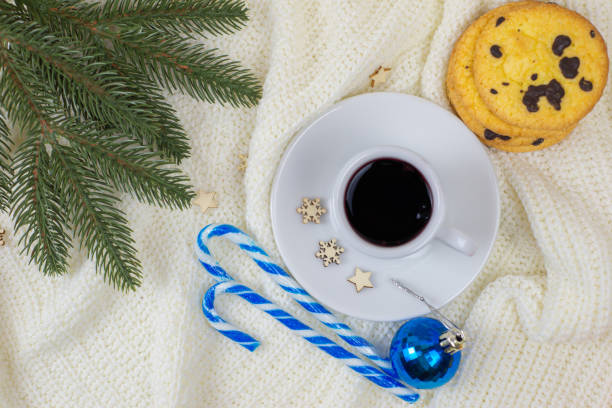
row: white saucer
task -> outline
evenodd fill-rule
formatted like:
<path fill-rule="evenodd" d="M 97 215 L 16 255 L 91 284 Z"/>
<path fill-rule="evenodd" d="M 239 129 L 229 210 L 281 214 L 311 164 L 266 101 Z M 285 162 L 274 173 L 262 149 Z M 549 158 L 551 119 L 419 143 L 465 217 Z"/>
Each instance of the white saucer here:
<path fill-rule="evenodd" d="M 424 304 L 394 286 L 390 280 L 394 277 L 424 297 L 436 307 L 442 307 L 463 291 L 473 280 L 486 262 L 497 232 L 499 217 L 499 198 L 495 174 L 484 147 L 467 127 L 451 113 L 426 100 L 413 96 L 394 93 L 369 93 L 342 101 L 317 118 L 296 136 L 281 160 L 271 194 L 271 219 L 276 242 L 286 266 L 297 281 L 315 298 L 336 311 L 367 320 L 390 321 L 407 319 L 430 312 Z M 439 176 L 447 205 L 445 223 L 463 231 L 479 246 L 474 256 L 467 256 L 435 240 L 419 253 L 400 259 L 378 259 L 359 252 L 335 228 L 329 213 L 322 216 L 320 224 L 303 224 L 301 217 L 296 211 L 304 197 L 321 199 L 322 205 L 330 211 L 330 200 L 337 175 L 347 161 L 361 151 L 378 145 L 395 145 L 409 149 L 423 156 L 434 168 Z M 327 241 L 335 237 L 339 245 L 345 248 L 340 265 L 331 264 L 326 268 L 316 256 L 319 241 Z M 372 272 L 371 279 L 374 288 L 365 288 L 357 294 L 354 285 L 346 280 L 354 274 L 355 267 Z"/>

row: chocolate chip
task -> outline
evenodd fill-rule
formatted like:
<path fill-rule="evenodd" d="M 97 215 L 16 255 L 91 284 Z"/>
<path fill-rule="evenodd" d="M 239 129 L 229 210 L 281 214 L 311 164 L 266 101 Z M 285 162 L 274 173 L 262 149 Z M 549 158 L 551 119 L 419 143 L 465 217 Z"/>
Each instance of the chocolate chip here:
<path fill-rule="evenodd" d="M 591 30 L 590 33 L 591 38 L 595 38 L 595 34 L 594 30 Z"/>
<path fill-rule="evenodd" d="M 493 140 L 497 138 L 498 138 L 505 141 L 509 140 L 512 138 L 510 136 L 502 135 L 496 133 L 488 129 L 485 129 L 484 134 L 485 139 L 489 140 Z"/>
<path fill-rule="evenodd" d="M 467 65 L 466 64 L 465 69 L 469 69 L 469 66 Z"/>
<path fill-rule="evenodd" d="M 499 17 L 496 22 L 496 27 L 503 23 L 505 20 L 506 19 L 502 16 L 503 17 Z"/>
<path fill-rule="evenodd" d="M 562 86 L 557 80 L 553 79 L 549 83 L 546 90 L 546 97 L 549 103 L 557 110 L 561 110 L 561 101 L 565 94 L 565 92 Z"/>
<path fill-rule="evenodd" d="M 496 58 L 500 58 L 502 55 L 499 45 L 492 45 L 490 49 L 490 53 Z"/>
<path fill-rule="evenodd" d="M 524 91 L 522 90 L 520 90 L 520 93 L 524 93 Z"/>
<path fill-rule="evenodd" d="M 538 103 L 540 97 L 545 96 L 547 87 L 547 85 L 541 85 L 535 86 L 531 85 L 525 94 L 522 99 L 523 104 L 524 104 L 529 112 L 537 112 L 539 109 Z"/>
<path fill-rule="evenodd" d="M 502 82 L 502 85 L 505 86 L 509 86 L 509 83 L 507 82 Z"/>
<path fill-rule="evenodd" d="M 499 93 L 498 92 L 496 89 L 492 88 L 490 89 L 490 93 L 495 94 Z"/>
<path fill-rule="evenodd" d="M 529 112 L 537 112 L 539 109 L 538 103 L 540 97 L 545 96 L 548 102 L 557 110 L 561 110 L 561 101 L 565 94 L 564 90 L 560 83 L 554 79 L 547 84 L 535 86 L 531 85 L 525 94 L 522 99 L 523 104 L 524 104 Z"/>
<path fill-rule="evenodd" d="M 533 143 L 532 141 L 532 145 L 537 146 L 541 144 L 544 140 L 543 138 L 540 138 L 536 139 Z"/>
<path fill-rule="evenodd" d="M 535 73 L 531 75 L 531 80 L 535 81 L 538 77 L 538 75 L 539 74 Z"/>
<path fill-rule="evenodd" d="M 560 60 L 559 65 L 561 71 L 564 77 L 570 79 L 576 77 L 578 73 L 578 69 L 580 65 L 580 59 L 577 57 L 565 57 Z"/>
<path fill-rule="evenodd" d="M 560 56 L 563 54 L 565 48 L 567 48 L 570 44 L 571 46 L 571 38 L 565 35 L 558 35 L 555 39 L 552 45 L 552 50 L 555 55 Z"/>
<path fill-rule="evenodd" d="M 592 90 L 593 88 L 592 82 L 591 82 L 587 80 L 583 77 L 584 78 L 581 78 L 579 82 L 579 86 L 583 91 L 588 92 Z"/>

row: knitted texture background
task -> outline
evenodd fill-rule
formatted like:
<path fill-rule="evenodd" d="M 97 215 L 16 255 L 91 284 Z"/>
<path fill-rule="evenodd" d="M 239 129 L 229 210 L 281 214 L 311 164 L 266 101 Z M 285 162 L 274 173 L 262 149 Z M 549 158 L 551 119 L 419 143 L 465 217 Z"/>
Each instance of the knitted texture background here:
<path fill-rule="evenodd" d="M 253 69 L 264 82 L 264 96 L 257 109 L 243 110 L 200 103 L 186 96 L 170 96 L 192 141 L 193 156 L 182 165 L 198 189 L 218 192 L 219 207 L 204 215 L 196 208 L 182 212 L 161 210 L 126 199 L 123 207 L 129 215 L 144 268 L 144 285 L 133 294 L 118 293 L 106 285 L 83 254 L 75 250 L 71 274 L 60 278 L 46 278 L 19 253 L 8 216 L 0 216 L 0 225 L 8 230 L 7 246 L 0 250 L 0 407 L 395 407 L 406 406 L 292 334 L 274 320 L 236 297 L 220 297 L 217 311 L 263 342 L 257 351 L 251 354 L 214 331 L 205 321 L 200 309 L 201 296 L 213 282 L 193 257 L 193 246 L 198 229 L 211 222 L 233 223 L 251 233 L 278 260 L 269 218 L 269 193 L 277 163 L 296 131 L 321 111 L 348 96 L 370 91 L 368 76 L 380 63 L 393 68 L 388 82 L 376 88 L 421 96 L 449 109 L 444 88 L 446 65 L 453 43 L 474 18 L 503 2 L 478 0 L 283 1 L 249 1 L 251 21 L 243 32 L 207 41 Z M 599 104 L 562 143 L 535 153 L 517 154 L 489 151 L 499 179 L 502 209 L 499 234 L 490 259 L 476 281 L 443 311 L 464 326 L 473 339 L 456 380 L 435 392 L 426 392 L 417 406 L 454 407 L 612 407 L 612 88 L 609 84 Z M 232 245 L 220 242 L 213 248 L 230 274 L 315 327 L 322 328 Z M 612 2 L 608 0 L 558 1 L 589 18 L 612 46 Z M 346 318 L 356 330 L 384 349 L 401 323 L 375 323 Z M 247 173 L 240 173 L 238 153 L 249 153 Z"/>

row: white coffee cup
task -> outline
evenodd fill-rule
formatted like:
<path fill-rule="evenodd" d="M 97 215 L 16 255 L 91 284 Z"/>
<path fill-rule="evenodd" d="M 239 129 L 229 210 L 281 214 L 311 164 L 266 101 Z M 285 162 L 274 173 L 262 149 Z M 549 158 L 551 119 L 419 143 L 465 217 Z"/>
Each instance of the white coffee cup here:
<path fill-rule="evenodd" d="M 445 214 L 446 204 L 439 179 L 432 167 L 425 159 L 413 151 L 395 146 L 380 146 L 363 151 L 350 159 L 338 175 L 331 198 L 331 214 L 332 221 L 340 236 L 351 245 L 364 253 L 379 258 L 402 258 L 416 253 L 429 244 L 432 240 L 437 239 L 451 247 L 469 256 L 473 255 L 477 248 L 473 240 L 462 232 L 445 223 Z M 346 213 L 344 204 L 347 187 L 353 176 L 358 170 L 368 163 L 381 158 L 392 158 L 406 162 L 415 167 L 422 175 L 428 184 L 432 206 L 430 219 L 420 233 L 409 241 L 400 245 L 387 247 L 375 245 L 362 238 L 351 226 Z"/>

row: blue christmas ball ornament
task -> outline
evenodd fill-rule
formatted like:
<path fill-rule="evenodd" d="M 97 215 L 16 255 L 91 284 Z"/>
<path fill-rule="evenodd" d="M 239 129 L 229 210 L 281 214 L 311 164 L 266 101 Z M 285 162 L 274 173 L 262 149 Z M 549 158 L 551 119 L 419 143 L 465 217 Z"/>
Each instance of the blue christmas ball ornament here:
<path fill-rule="evenodd" d="M 419 389 L 429 389 L 438 387 L 445 384 L 452 379 L 458 369 L 461 358 L 461 351 L 451 353 L 441 345 L 441 336 L 449 331 L 439 320 L 426 317 L 418 317 L 405 322 L 396 333 L 391 343 L 390 350 L 390 357 L 393 367 L 400 379 L 410 386 Z"/>

